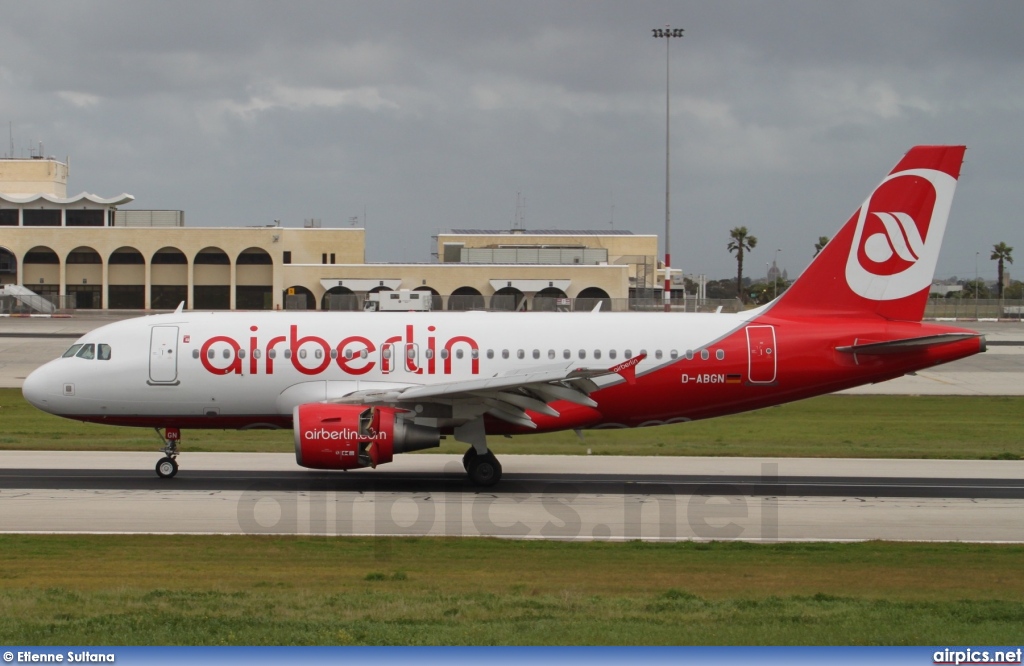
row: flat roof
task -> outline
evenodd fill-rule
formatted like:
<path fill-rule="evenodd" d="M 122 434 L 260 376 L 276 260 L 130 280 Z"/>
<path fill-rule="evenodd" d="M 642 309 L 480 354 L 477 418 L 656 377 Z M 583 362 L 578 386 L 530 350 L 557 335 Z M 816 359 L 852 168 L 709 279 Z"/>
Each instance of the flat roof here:
<path fill-rule="evenodd" d="M 443 232 L 438 235 L 493 235 L 532 236 L 541 235 L 564 236 L 630 236 L 634 235 L 632 231 L 611 229 L 607 230 L 575 230 L 541 229 L 526 230 L 512 229 L 497 230 L 477 229 L 454 229 L 447 232 Z"/>

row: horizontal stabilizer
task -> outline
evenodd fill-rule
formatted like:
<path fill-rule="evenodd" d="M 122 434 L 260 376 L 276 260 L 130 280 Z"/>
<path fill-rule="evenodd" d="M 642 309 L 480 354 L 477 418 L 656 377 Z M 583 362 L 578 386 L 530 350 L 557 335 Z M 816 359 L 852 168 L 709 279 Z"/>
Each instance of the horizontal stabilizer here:
<path fill-rule="evenodd" d="M 980 333 L 944 333 L 935 335 L 880 342 L 869 342 L 859 343 L 855 341 L 853 345 L 837 347 L 835 351 L 863 355 L 882 355 L 903 353 L 951 343 L 969 339 L 983 337 Z"/>

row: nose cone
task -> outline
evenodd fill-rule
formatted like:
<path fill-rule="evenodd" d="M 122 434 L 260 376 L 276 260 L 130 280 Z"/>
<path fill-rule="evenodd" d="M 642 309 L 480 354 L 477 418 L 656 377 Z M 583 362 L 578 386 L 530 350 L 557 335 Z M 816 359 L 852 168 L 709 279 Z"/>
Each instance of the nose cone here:
<path fill-rule="evenodd" d="M 53 412 L 50 403 L 59 388 L 54 382 L 50 368 L 50 364 L 48 363 L 32 372 L 23 382 L 22 391 L 24 397 L 31 404 L 42 411 Z"/>

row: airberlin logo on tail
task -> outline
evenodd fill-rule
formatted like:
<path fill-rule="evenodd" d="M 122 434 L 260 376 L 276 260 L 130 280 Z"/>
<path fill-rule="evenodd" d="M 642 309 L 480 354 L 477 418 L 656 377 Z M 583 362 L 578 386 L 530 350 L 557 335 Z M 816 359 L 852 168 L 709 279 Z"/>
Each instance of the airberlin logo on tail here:
<path fill-rule="evenodd" d="M 916 223 L 909 214 L 900 212 L 889 213 L 873 211 L 872 213 L 883 226 L 883 231 L 875 231 L 866 237 L 861 250 L 868 262 L 862 261 L 862 265 L 869 262 L 874 267 L 889 274 L 901 273 L 920 259 L 924 251 L 924 243 Z"/>
<path fill-rule="evenodd" d="M 956 179 L 946 173 L 929 169 L 912 169 L 892 174 L 873 192 L 860 208 L 846 268 L 846 279 L 853 292 L 869 300 L 886 301 L 905 297 L 930 287 L 956 183 Z"/>

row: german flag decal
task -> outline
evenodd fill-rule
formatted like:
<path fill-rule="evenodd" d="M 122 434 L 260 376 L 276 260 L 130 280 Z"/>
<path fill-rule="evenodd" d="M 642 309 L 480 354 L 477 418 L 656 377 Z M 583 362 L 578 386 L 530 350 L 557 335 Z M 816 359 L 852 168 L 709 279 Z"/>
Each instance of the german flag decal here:
<path fill-rule="evenodd" d="M 741 383 L 742 377 L 740 374 L 728 374 L 726 377 L 726 384 L 737 384 Z"/>

